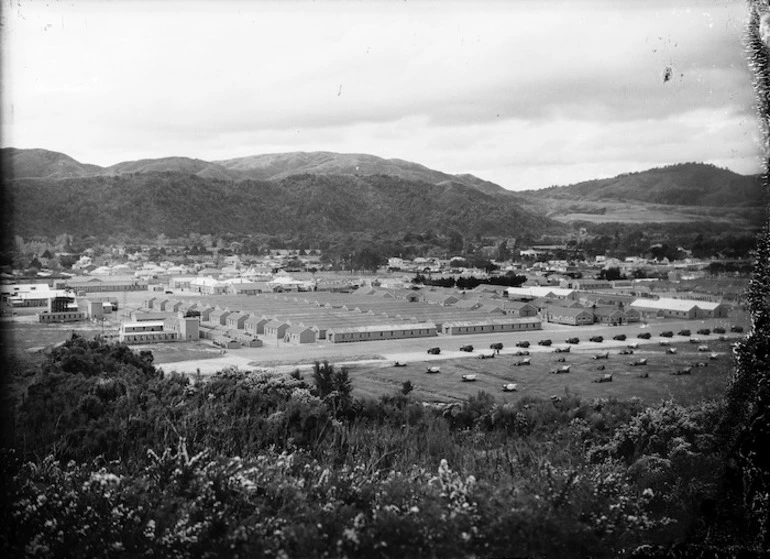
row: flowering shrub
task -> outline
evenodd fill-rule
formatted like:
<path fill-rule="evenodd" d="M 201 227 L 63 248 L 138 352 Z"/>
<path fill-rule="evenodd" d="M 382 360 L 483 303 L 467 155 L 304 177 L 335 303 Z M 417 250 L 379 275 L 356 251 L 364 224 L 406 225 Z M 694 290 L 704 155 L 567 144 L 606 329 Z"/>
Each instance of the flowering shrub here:
<path fill-rule="evenodd" d="M 173 374 L 147 375 L 117 350 L 123 365 L 104 369 L 113 372 L 81 374 L 60 363 L 74 363 L 64 351 L 33 383 L 19 418 L 19 453 L 1 462 L 5 474 L 0 518 L 8 528 L 0 541 L 5 556 L 75 556 L 120 555 L 170 557 L 213 556 L 307 557 L 566 556 L 615 557 L 644 544 L 667 545 L 675 541 L 694 540 L 714 534 L 703 506 L 721 499 L 720 484 L 724 463 L 718 422 L 723 408 L 715 402 L 686 407 L 669 402 L 645 408 L 639 401 L 523 398 L 515 403 L 501 404 L 482 392 L 465 402 L 434 409 L 422 406 L 402 390 L 376 401 L 353 400 L 346 390 L 347 377 L 319 364 L 327 388 L 307 385 L 300 376 L 226 369 L 206 381 Z M 99 361 L 79 342 L 69 348 L 86 363 Z M 738 520 L 745 512 L 740 502 L 729 502 Z M 45 409 L 56 411 L 56 419 L 43 414 Z M 109 356 L 97 343 L 92 351 Z"/>

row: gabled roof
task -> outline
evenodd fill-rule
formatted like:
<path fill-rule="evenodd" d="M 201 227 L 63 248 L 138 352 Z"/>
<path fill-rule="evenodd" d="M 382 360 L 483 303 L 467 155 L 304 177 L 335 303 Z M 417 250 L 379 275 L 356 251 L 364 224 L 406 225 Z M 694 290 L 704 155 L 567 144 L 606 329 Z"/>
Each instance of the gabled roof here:
<path fill-rule="evenodd" d="M 634 300 L 631 304 L 631 307 L 640 308 L 666 310 L 683 311 L 689 311 L 697 307 L 704 308 L 701 304 L 705 302 L 679 299 L 665 298 L 657 299 L 642 298 Z"/>
<path fill-rule="evenodd" d="M 553 306 L 550 311 L 552 315 L 559 316 L 571 316 L 576 317 L 582 314 L 586 314 L 592 317 L 592 313 L 590 309 L 582 308 L 571 307 L 557 306 Z"/>

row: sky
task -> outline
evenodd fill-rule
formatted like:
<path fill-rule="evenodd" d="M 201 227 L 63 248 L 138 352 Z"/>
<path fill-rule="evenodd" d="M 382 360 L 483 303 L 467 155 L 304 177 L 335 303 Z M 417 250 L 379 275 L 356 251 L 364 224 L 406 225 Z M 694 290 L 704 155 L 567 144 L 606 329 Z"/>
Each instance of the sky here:
<path fill-rule="evenodd" d="M 81 162 L 105 166 L 136 159 L 183 156 L 213 161 L 266 153 L 313 151 L 360 153 L 407 160 L 449 173 L 470 173 L 514 191 L 560 185 L 684 162 L 703 161 L 744 174 L 761 172 L 760 133 L 745 46 L 748 5 L 740 0 L 623 0 L 455 1 L 289 2 L 93 0 L 1 0 L 0 141 L 1 147 L 41 148 L 65 153 Z"/>

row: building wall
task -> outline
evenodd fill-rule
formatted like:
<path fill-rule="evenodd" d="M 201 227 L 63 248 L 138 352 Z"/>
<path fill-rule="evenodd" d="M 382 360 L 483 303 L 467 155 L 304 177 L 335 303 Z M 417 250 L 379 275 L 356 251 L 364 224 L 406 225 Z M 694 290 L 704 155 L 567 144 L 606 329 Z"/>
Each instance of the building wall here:
<path fill-rule="evenodd" d="M 542 326 L 540 322 L 521 322 L 523 323 L 501 324 L 480 324 L 467 326 L 448 324 L 444 325 L 442 331 L 446 335 L 461 335 L 491 333 L 510 332 L 534 330 L 541 329 Z"/>
<path fill-rule="evenodd" d="M 152 331 L 148 331 L 146 332 L 121 332 L 119 336 L 120 343 L 121 342 L 133 344 L 148 343 L 153 343 L 167 341 L 176 341 L 178 338 L 178 332 Z"/>
<path fill-rule="evenodd" d="M 52 312 L 44 311 L 38 314 L 38 318 L 39 322 L 44 323 L 69 322 L 73 322 L 85 320 L 85 313 L 78 311 Z"/>
<path fill-rule="evenodd" d="M 590 313 L 583 313 L 575 315 L 559 315 L 557 309 L 554 309 L 547 313 L 548 321 L 553 323 L 578 326 L 581 325 L 588 325 L 593 324 L 593 315 Z"/>
<path fill-rule="evenodd" d="M 389 329 L 364 332 L 337 332 L 331 331 L 327 332 L 327 337 L 330 343 L 341 343 L 367 341 L 374 341 L 392 339 L 418 338 L 425 337 L 434 337 L 438 334 L 435 328 L 425 328 L 416 326 L 413 328 L 394 330 Z"/>

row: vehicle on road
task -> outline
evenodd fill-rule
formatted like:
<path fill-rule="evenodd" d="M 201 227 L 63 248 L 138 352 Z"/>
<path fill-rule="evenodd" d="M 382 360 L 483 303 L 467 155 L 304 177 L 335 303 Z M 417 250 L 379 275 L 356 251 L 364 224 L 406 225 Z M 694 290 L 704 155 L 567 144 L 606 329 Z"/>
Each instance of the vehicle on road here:
<path fill-rule="evenodd" d="M 677 332 L 677 335 L 682 336 L 689 336 L 691 335 L 691 331 L 688 329 L 684 329 Z"/>
<path fill-rule="evenodd" d="M 530 342 L 528 341 L 520 341 L 515 343 L 516 347 L 525 348 L 531 347 L 530 346 Z"/>
<path fill-rule="evenodd" d="M 645 333 L 640 333 L 637 337 L 640 339 L 646 339 L 646 340 L 651 338 L 651 333 L 647 332 L 643 332 Z"/>
<path fill-rule="evenodd" d="M 589 341 L 597 343 L 602 343 L 604 340 L 603 336 L 594 336 L 590 338 Z"/>
<path fill-rule="evenodd" d="M 711 331 L 711 330 L 707 328 L 698 329 L 696 333 L 700 335 L 710 335 Z"/>
<path fill-rule="evenodd" d="M 660 336 L 663 337 L 669 338 L 673 337 L 674 333 L 671 331 L 663 331 L 665 332 L 661 332 Z"/>
<path fill-rule="evenodd" d="M 539 340 L 538 344 L 542 346 L 548 346 L 552 345 L 552 341 L 549 339 Z"/>
<path fill-rule="evenodd" d="M 627 338 L 628 337 L 624 334 L 620 334 L 613 336 L 613 339 L 619 341 L 625 341 Z"/>
<path fill-rule="evenodd" d="M 744 331 L 743 327 L 739 326 L 732 326 L 730 330 L 731 332 L 740 333 Z"/>
<path fill-rule="evenodd" d="M 439 347 L 434 347 L 427 350 L 427 353 L 435 355 L 440 354 L 441 351 Z"/>
<path fill-rule="evenodd" d="M 473 352 L 474 349 L 472 345 L 464 345 L 459 348 L 461 350 L 459 351 L 469 352 Z"/>
<path fill-rule="evenodd" d="M 571 337 L 566 340 L 566 343 L 573 344 L 579 344 L 580 341 L 578 337 Z"/>

